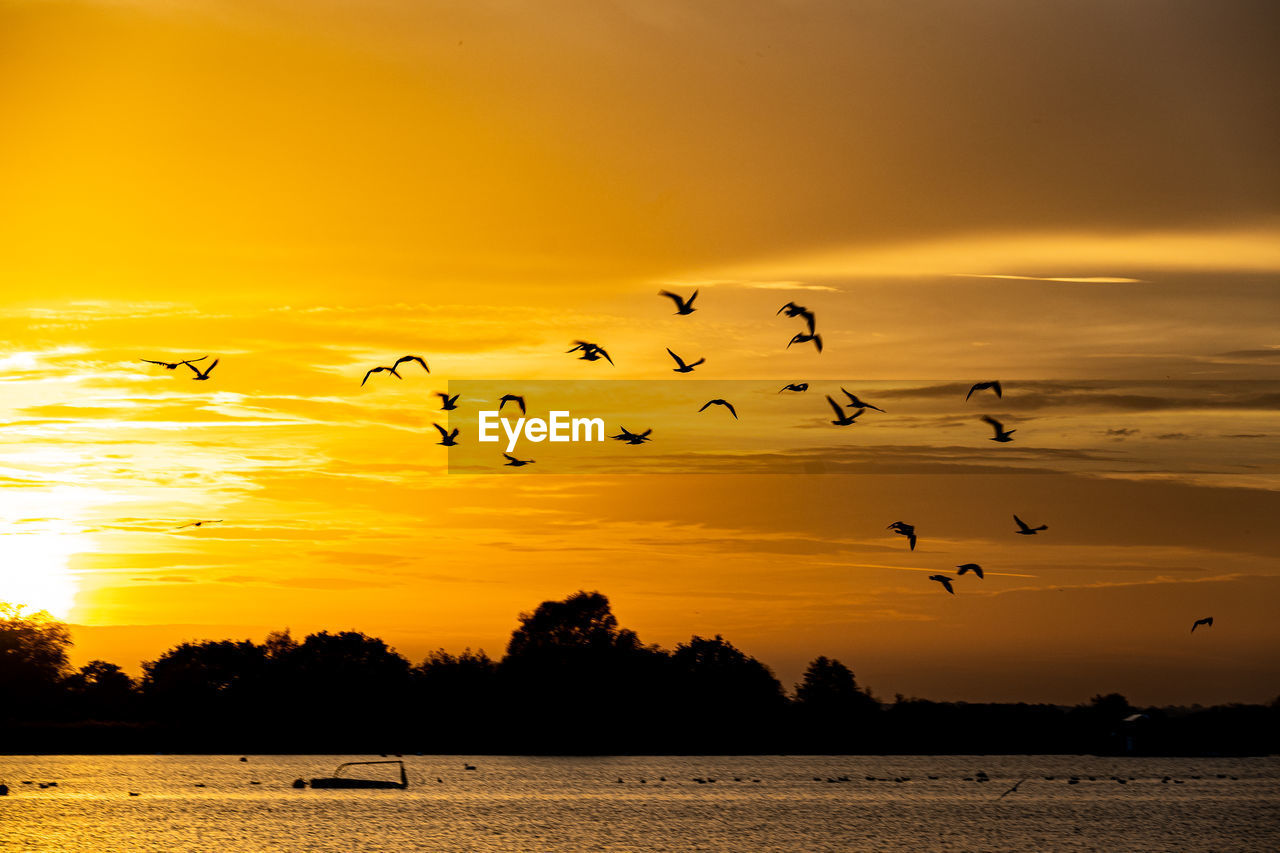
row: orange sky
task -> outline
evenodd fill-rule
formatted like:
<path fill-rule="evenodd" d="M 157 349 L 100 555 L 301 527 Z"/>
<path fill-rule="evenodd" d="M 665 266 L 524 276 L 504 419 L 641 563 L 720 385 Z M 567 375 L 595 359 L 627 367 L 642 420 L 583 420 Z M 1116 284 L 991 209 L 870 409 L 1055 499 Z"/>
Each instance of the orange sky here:
<path fill-rule="evenodd" d="M 1138 702 L 1268 700 L 1280 692 L 1280 538 L 1275 528 L 1280 448 L 1280 258 L 1276 14 L 1269 4 L 675 2 L 417 3 L 32 2 L 0 0 L 0 418 L 0 597 L 49 608 L 77 624 L 77 661 L 102 656 L 132 668 L 178 640 L 350 627 L 381 635 L 414 659 L 439 646 L 501 652 L 518 612 L 585 587 L 609 594 L 622 623 L 654 643 L 719 632 L 773 666 L 788 685 L 814 655 L 838 656 L 881 696 L 1072 701 L 1116 689 Z M 755 470 L 766 451 L 801 469 L 816 454 L 847 474 L 730 474 L 691 440 L 648 445 L 690 473 L 554 474 L 552 462 L 486 477 L 451 474 L 435 437 L 435 392 L 458 380 L 673 379 L 665 347 L 708 361 L 687 381 L 742 390 L 750 380 L 812 383 L 804 400 L 743 391 L 733 470 Z M 842 384 L 889 410 L 844 431 L 823 423 L 824 400 Z M 784 346 L 801 322 L 774 316 L 788 299 L 815 309 L 826 350 Z M 429 359 L 430 374 L 358 385 L 366 369 L 412 351 Z M 209 383 L 139 363 L 138 358 L 220 357 Z M 947 597 L 926 575 L 972 560 L 991 573 Z M 968 405 L 948 385 L 999 377 L 1006 399 Z M 563 352 L 580 337 L 605 344 L 618 366 L 579 362 Z M 676 318 L 661 289 L 701 290 L 696 314 Z M 980 410 L 1019 428 L 1012 445 L 987 443 Z M 1037 538 L 1012 536 L 1011 513 L 1051 525 Z M 884 526 L 900 518 L 922 531 L 915 553 Z M 194 518 L 225 518 L 221 526 L 173 530 Z M 1213 630 L 1187 634 L 1192 619 L 1213 614 Z"/>

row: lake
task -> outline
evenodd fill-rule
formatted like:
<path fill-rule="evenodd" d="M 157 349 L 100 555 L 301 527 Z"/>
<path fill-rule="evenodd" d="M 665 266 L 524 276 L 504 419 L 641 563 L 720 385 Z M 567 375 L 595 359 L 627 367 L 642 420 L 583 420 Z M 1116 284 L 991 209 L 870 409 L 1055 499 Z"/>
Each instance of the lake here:
<path fill-rule="evenodd" d="M 1280 851 L 1280 758 L 1129 758 L 1082 756 L 645 756 L 606 757 L 408 756 L 409 790 L 293 790 L 293 779 L 330 775 L 337 763 L 372 756 L 208 756 L 0 756 L 0 779 L 12 792 L 0 800 L 0 848 L 67 853 L 306 851 L 438 851 L 442 853 L 529 851 L 771 851 Z M 394 767 L 361 768 L 393 778 Z M 1024 777 L 1016 792 L 999 797 Z"/>

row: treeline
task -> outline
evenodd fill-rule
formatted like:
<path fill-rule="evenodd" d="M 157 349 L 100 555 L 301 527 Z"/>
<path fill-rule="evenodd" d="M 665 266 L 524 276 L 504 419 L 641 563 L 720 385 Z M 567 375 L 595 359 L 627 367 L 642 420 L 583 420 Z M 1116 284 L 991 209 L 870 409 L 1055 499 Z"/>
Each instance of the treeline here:
<path fill-rule="evenodd" d="M 180 644 L 144 665 L 138 681 L 113 664 L 96 660 L 74 672 L 68 667 L 69 633 L 58 621 L 0 603 L 0 752 L 646 753 L 1045 753 L 1258 754 L 1277 752 L 1280 700 L 1269 705 L 1136 709 L 1115 693 L 1078 706 L 947 703 L 897 697 L 893 702 L 878 702 L 840 661 L 819 657 L 810 663 L 801 682 L 789 693 L 768 668 L 721 637 L 694 637 L 670 650 L 642 643 L 634 632 L 619 627 L 605 595 L 581 592 L 523 614 L 500 661 L 479 652 L 435 652 L 415 666 L 380 639 L 355 632 L 315 633 L 299 641 L 284 630 L 259 643 L 227 640 Z"/>

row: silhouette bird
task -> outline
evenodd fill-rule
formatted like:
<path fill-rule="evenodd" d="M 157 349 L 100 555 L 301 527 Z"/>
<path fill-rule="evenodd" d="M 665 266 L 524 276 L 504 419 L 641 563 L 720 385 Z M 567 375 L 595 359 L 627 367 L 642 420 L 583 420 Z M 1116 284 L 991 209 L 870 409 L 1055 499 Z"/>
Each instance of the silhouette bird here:
<path fill-rule="evenodd" d="M 634 445 L 642 444 L 643 442 L 651 440 L 649 437 L 652 431 L 652 428 L 646 430 L 642 433 L 636 434 L 629 431 L 624 427 L 620 427 L 621 431 L 620 435 L 610 436 L 611 439 L 622 441 Z"/>
<path fill-rule="evenodd" d="M 914 550 L 917 541 L 917 537 L 914 525 L 901 521 L 896 521 L 885 528 L 893 530 L 897 533 L 906 537 L 909 542 L 910 550 Z"/>
<path fill-rule="evenodd" d="M 446 411 L 454 410 L 457 408 L 456 403 L 461 394 L 451 396 L 444 392 L 435 392 L 436 396 L 440 397 L 442 401 L 441 410 Z"/>
<path fill-rule="evenodd" d="M 601 347 L 594 343 L 579 340 L 575 340 L 573 348 L 565 352 L 570 353 L 581 350 L 582 354 L 578 360 L 596 361 L 603 357 L 613 366 L 613 363 L 608 353 Z"/>
<path fill-rule="evenodd" d="M 954 595 L 954 590 L 951 583 L 952 579 L 950 576 L 939 574 L 929 576 L 929 579 L 940 583 L 945 588 L 947 592 Z"/>
<path fill-rule="evenodd" d="M 851 414 L 847 414 L 844 410 L 830 395 L 826 395 L 826 399 L 831 407 L 835 411 L 837 418 L 830 423 L 841 426 L 853 424 L 858 417 L 864 413 L 865 409 L 860 409 Z"/>
<path fill-rule="evenodd" d="M 189 362 L 183 362 L 196 374 L 193 378 L 193 381 L 200 381 L 209 380 L 211 371 L 219 364 L 219 359 L 215 359 L 203 372 L 198 368 Z"/>
<path fill-rule="evenodd" d="M 807 391 L 809 387 L 808 383 L 800 383 L 796 384 L 789 384 L 784 386 L 778 393 L 782 393 L 786 391 L 801 392 Z"/>
<path fill-rule="evenodd" d="M 1001 383 L 997 380 L 974 383 L 966 396 L 966 402 L 974 392 L 989 389 L 993 390 L 998 398 L 1002 398 L 1002 388 Z"/>
<path fill-rule="evenodd" d="M 145 359 L 139 359 L 142 361 L 148 363 L 162 366 L 169 370 L 174 370 L 181 365 L 186 364 L 190 366 L 191 363 L 200 361 L 207 359 L 207 355 L 199 358 L 180 361 L 172 363 L 168 362 Z"/>
<path fill-rule="evenodd" d="M 810 336 L 815 332 L 815 318 L 812 312 L 802 306 L 797 305 L 793 302 L 788 302 L 777 311 L 775 316 L 784 312 L 788 318 L 801 317 L 806 321 Z"/>
<path fill-rule="evenodd" d="M 723 406 L 729 410 L 735 419 L 737 419 L 736 411 L 732 404 L 723 399 L 717 398 L 708 401 L 697 411 L 702 412 L 712 405 L 718 405 Z"/>
<path fill-rule="evenodd" d="M 522 460 L 504 453 L 503 456 L 508 460 L 503 466 L 520 467 L 530 464 L 534 464 L 535 460 Z"/>
<path fill-rule="evenodd" d="M 822 335 L 812 334 L 796 334 L 787 345 L 787 349 L 793 344 L 800 343 L 813 342 L 818 352 L 821 353 L 823 349 Z"/>
<path fill-rule="evenodd" d="M 1207 627 L 1212 627 L 1214 623 L 1213 617 L 1204 617 L 1206 618 L 1199 619 L 1194 622 L 1190 632 L 1194 633 L 1197 627 L 1203 625 Z"/>
<path fill-rule="evenodd" d="M 451 431 L 447 431 L 437 423 L 432 424 L 440 433 L 442 440 L 436 444 L 448 447 L 457 445 L 456 439 L 459 433 L 459 429 L 455 427 Z"/>
<path fill-rule="evenodd" d="M 980 579 L 984 579 L 984 572 L 982 568 L 979 564 L 971 563 L 970 563 L 957 566 L 958 570 L 957 574 L 961 576 L 971 571 Z"/>
<path fill-rule="evenodd" d="M 1013 440 L 1010 436 L 1017 429 L 1004 430 L 1003 425 L 995 419 L 985 414 L 981 419 L 993 427 L 995 434 L 990 440 L 1003 443 L 1011 442 Z"/>
<path fill-rule="evenodd" d="M 997 799 L 1001 799 L 1011 793 L 1015 792 L 1021 784 L 1030 777 L 1024 777 L 1019 780 L 1011 787 L 1000 795 Z"/>
<path fill-rule="evenodd" d="M 397 378 L 403 379 L 394 367 L 383 366 L 379 366 L 369 370 L 365 375 L 361 383 L 362 388 L 371 375 L 382 372 L 389 372 Z"/>
<path fill-rule="evenodd" d="M 1013 517 L 1019 528 L 1016 533 L 1020 535 L 1035 535 L 1038 531 L 1047 530 L 1047 525 L 1043 525 L 1033 528 L 1028 525 L 1024 522 L 1014 513 Z"/>
<path fill-rule="evenodd" d="M 511 394 L 507 394 L 500 397 L 499 413 L 507 402 L 514 402 L 518 404 L 522 415 L 526 414 L 526 405 L 523 396 Z"/>
<path fill-rule="evenodd" d="M 189 527 L 200 527 L 206 524 L 217 523 L 222 523 L 221 519 L 217 520 L 201 520 L 188 523 L 173 529 L 183 529 Z"/>
<path fill-rule="evenodd" d="M 422 357 L 415 355 L 405 355 L 396 360 L 392 366 L 393 370 L 403 363 L 415 361 L 421 365 L 427 373 L 430 373 L 428 365 Z"/>
<path fill-rule="evenodd" d="M 667 347 L 667 351 L 676 362 L 678 367 L 673 369 L 673 372 L 688 373 L 692 372 L 696 366 L 705 362 L 705 358 L 701 358 L 694 362 L 687 364 L 676 354 Z"/>
<path fill-rule="evenodd" d="M 884 410 L 872 404 L 860 400 L 856 395 L 849 392 L 842 387 L 841 390 L 851 401 L 847 404 L 849 408 L 869 408 L 884 413 Z"/>
<path fill-rule="evenodd" d="M 686 300 L 677 294 L 666 290 L 659 291 L 659 295 L 669 298 L 675 303 L 677 315 L 687 315 L 692 313 L 696 310 L 693 306 L 694 301 L 698 295 L 698 290 L 695 289 L 694 293 Z"/>

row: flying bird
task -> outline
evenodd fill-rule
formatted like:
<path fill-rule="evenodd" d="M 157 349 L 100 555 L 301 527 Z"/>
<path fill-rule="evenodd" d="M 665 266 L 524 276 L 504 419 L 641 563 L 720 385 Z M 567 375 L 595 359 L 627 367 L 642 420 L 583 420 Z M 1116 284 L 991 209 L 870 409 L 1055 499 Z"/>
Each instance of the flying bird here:
<path fill-rule="evenodd" d="M 570 353 L 581 350 L 583 354 L 579 356 L 579 360 L 584 360 L 593 361 L 598 360 L 602 357 L 612 365 L 614 365 L 607 351 L 597 344 L 579 340 L 575 340 L 572 348 L 565 352 Z"/>
<path fill-rule="evenodd" d="M 190 527 L 200 527 L 207 524 L 218 523 L 222 523 L 221 519 L 217 520 L 201 520 L 188 523 L 173 529 L 182 529 Z"/>
<path fill-rule="evenodd" d="M 723 406 L 729 410 L 735 419 L 738 418 L 736 411 L 732 404 L 725 400 L 717 398 L 708 401 L 697 411 L 702 412 L 712 405 L 718 405 Z"/>
<path fill-rule="evenodd" d="M 198 381 L 209 380 L 211 371 L 219 364 L 219 359 L 215 359 L 203 372 L 198 368 L 189 362 L 183 362 L 197 375 L 193 376 L 193 381 Z"/>
<path fill-rule="evenodd" d="M 830 395 L 826 395 L 826 399 L 836 414 L 837 418 L 830 423 L 841 426 L 853 424 L 858 417 L 864 413 L 865 409 L 860 409 L 851 414 L 847 414 L 844 410 Z"/>
<path fill-rule="evenodd" d="M 897 521 L 886 527 L 886 529 L 892 529 L 897 533 L 906 537 L 909 542 L 910 550 L 914 550 L 917 540 L 914 525 L 901 521 Z"/>
<path fill-rule="evenodd" d="M 997 799 L 1001 799 L 1011 793 L 1015 792 L 1022 783 L 1026 781 L 1029 777 L 1024 777 L 1019 780 L 1011 787 L 999 796 Z"/>
<path fill-rule="evenodd" d="M 812 312 L 802 306 L 797 305 L 793 302 L 788 302 L 777 311 L 775 316 L 785 312 L 787 317 L 792 318 L 797 317 L 801 317 L 806 321 L 810 336 L 815 332 L 815 318 Z"/>
<path fill-rule="evenodd" d="M 457 446 L 456 439 L 460 430 L 456 427 L 451 431 L 447 431 L 437 423 L 432 424 L 437 429 L 441 436 L 442 440 L 436 443 L 443 446 Z"/>
<path fill-rule="evenodd" d="M 457 408 L 456 403 L 461 394 L 456 394 L 451 396 L 444 392 L 435 392 L 436 396 L 440 397 L 442 401 L 441 410 L 446 411 L 454 410 Z"/>
<path fill-rule="evenodd" d="M 1028 525 L 1015 514 L 1012 516 L 1019 528 L 1016 533 L 1020 535 L 1035 535 L 1038 531 L 1047 530 L 1047 525 L 1043 525 L 1033 528 Z"/>
<path fill-rule="evenodd" d="M 642 444 L 643 442 L 651 440 L 649 437 L 652 431 L 652 428 L 646 430 L 642 433 L 636 434 L 629 431 L 624 427 L 620 427 L 621 431 L 620 435 L 610 436 L 611 439 L 616 440 L 623 441 L 629 444 L 636 445 Z"/>
<path fill-rule="evenodd" d="M 945 575 L 937 574 L 935 575 L 931 575 L 928 579 L 939 582 L 946 590 L 949 593 L 955 595 L 952 585 L 952 577 Z"/>
<path fill-rule="evenodd" d="M 193 363 L 207 359 L 207 355 L 199 358 L 180 361 L 171 363 L 169 362 L 145 359 L 139 359 L 147 363 L 163 366 L 169 370 L 174 370 L 181 365 L 185 364 L 189 365 Z"/>
<path fill-rule="evenodd" d="M 514 402 L 518 404 L 522 415 L 526 414 L 526 405 L 523 396 L 511 394 L 507 394 L 500 397 L 499 413 L 507 402 Z"/>
<path fill-rule="evenodd" d="M 786 384 L 778 393 L 782 393 L 786 391 L 801 392 L 807 391 L 809 387 L 808 383 L 798 383 L 796 384 Z"/>
<path fill-rule="evenodd" d="M 813 342 L 818 352 L 821 353 L 823 349 L 823 344 L 821 335 L 817 334 L 801 334 L 795 335 L 787 345 L 787 349 L 793 344 L 800 343 Z"/>
<path fill-rule="evenodd" d="M 698 290 L 695 289 L 694 293 L 686 300 L 677 294 L 666 290 L 659 291 L 659 295 L 669 298 L 675 303 L 677 315 L 687 315 L 692 313 L 696 310 L 693 306 L 694 301 L 698 295 Z"/>
<path fill-rule="evenodd" d="M 1193 624 L 1190 632 L 1194 633 L 1197 627 L 1203 625 L 1207 627 L 1212 627 L 1214 622 L 1213 617 L 1207 617 L 1196 620 Z"/>
<path fill-rule="evenodd" d="M 535 460 L 522 460 L 505 453 L 502 455 L 508 460 L 503 466 L 517 467 L 521 467 L 526 465 L 535 463 Z"/>
<path fill-rule="evenodd" d="M 415 355 L 405 355 L 396 360 L 393 365 L 393 369 L 398 368 L 400 364 L 408 362 L 415 362 L 415 361 L 421 365 L 427 373 L 430 373 L 429 368 L 426 362 L 422 357 Z"/>
<path fill-rule="evenodd" d="M 957 574 L 961 576 L 971 571 L 980 579 L 984 579 L 984 572 L 982 568 L 979 564 L 971 563 L 970 563 L 957 566 L 958 570 Z"/>
<path fill-rule="evenodd" d="M 687 364 L 676 354 L 669 348 L 666 350 L 679 366 L 673 369 L 673 372 L 688 373 L 692 372 L 696 366 L 705 362 L 705 358 L 701 358 L 694 362 Z"/>
<path fill-rule="evenodd" d="M 379 366 L 369 370 L 365 375 L 361 383 L 362 388 L 370 376 L 376 373 L 384 372 L 389 372 L 397 378 L 403 379 L 394 367 Z"/>
<path fill-rule="evenodd" d="M 993 390 L 998 398 L 1002 398 L 1002 387 L 1000 381 L 995 380 L 991 381 L 974 383 L 966 396 L 966 402 L 974 392 L 989 389 Z"/>
<path fill-rule="evenodd" d="M 1005 430 L 1000 422 L 988 415 L 983 415 L 981 419 L 993 427 L 995 434 L 990 440 L 1003 443 L 1011 442 L 1013 440 L 1010 436 L 1016 429 Z"/>
<path fill-rule="evenodd" d="M 884 413 L 884 410 L 872 404 L 860 400 L 856 395 L 849 392 L 842 387 L 841 391 L 848 397 L 850 401 L 848 405 L 849 408 L 869 408 Z"/>

